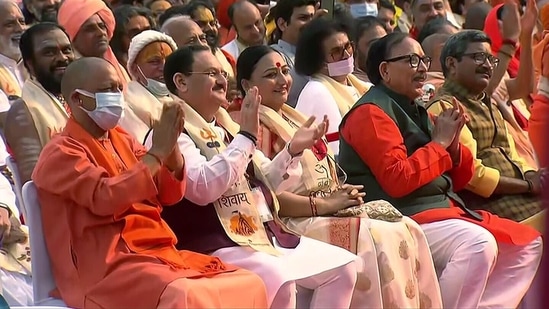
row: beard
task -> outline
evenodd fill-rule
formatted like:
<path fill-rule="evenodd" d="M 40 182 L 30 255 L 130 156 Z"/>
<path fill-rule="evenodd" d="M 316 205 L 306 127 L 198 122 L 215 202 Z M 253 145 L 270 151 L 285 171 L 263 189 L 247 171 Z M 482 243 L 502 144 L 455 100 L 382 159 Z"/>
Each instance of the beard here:
<path fill-rule="evenodd" d="M 50 22 L 57 23 L 57 17 L 59 8 L 59 4 L 58 3 L 52 6 L 43 7 L 40 13 L 40 22 Z"/>
<path fill-rule="evenodd" d="M 39 69 L 35 71 L 35 77 L 37 81 L 41 84 L 44 89 L 52 93 L 53 94 L 57 95 L 61 93 L 61 77 L 56 76 L 49 70 L 45 70 Z"/>
<path fill-rule="evenodd" d="M 217 33 L 213 31 L 209 31 L 205 33 L 206 35 L 206 40 L 208 45 L 212 50 L 214 53 L 217 48 L 218 48 L 219 38 L 218 33 Z"/>
<path fill-rule="evenodd" d="M 5 36 L 0 36 L 0 54 L 2 54 L 9 58 L 13 59 L 13 60 L 17 61 L 21 58 L 21 54 L 19 46 L 12 40 L 12 36 L 7 37 Z"/>

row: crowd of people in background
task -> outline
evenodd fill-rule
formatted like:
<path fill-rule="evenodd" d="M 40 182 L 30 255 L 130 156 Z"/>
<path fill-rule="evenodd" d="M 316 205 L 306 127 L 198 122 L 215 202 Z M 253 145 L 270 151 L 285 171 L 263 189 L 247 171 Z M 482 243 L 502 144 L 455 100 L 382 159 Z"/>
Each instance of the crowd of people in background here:
<path fill-rule="evenodd" d="M 546 135 L 549 116 L 549 1 L 525 0 L 293 0 L 0 0 L 0 300 L 15 307 L 50 306 L 81 308 L 541 308 L 546 302 L 543 234 L 548 220 L 542 200 L 547 185 L 549 154 Z"/>

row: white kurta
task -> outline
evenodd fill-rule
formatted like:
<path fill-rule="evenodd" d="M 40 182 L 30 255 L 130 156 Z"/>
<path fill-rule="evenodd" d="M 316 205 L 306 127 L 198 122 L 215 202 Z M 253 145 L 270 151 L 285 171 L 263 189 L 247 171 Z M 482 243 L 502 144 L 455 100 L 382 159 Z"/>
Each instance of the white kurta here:
<path fill-rule="evenodd" d="M 343 249 L 305 237 L 301 237 L 301 243 L 294 249 L 285 249 L 278 247 L 275 241 L 275 247 L 284 255 L 277 257 L 245 247 L 222 248 L 212 253 L 228 263 L 233 264 L 258 274 L 264 280 L 271 305 L 280 288 L 287 283 L 294 281 L 300 286 L 300 279 L 304 280 L 302 285 L 306 288 L 314 290 L 326 282 L 317 282 L 313 284 L 307 279 L 343 266 L 353 262 L 352 271 L 356 277 L 355 261 L 359 261 L 357 256 Z M 182 134 L 178 140 L 180 150 L 184 157 L 186 166 L 187 188 L 185 198 L 198 205 L 206 205 L 215 201 L 245 172 L 255 150 L 253 143 L 246 137 L 237 135 L 225 150 L 209 161 L 200 152 L 188 135 Z M 286 149 L 280 153 L 271 161 L 260 152 L 258 154 L 262 162 L 261 168 L 277 192 L 285 191 L 300 179 L 301 172 L 300 157 L 292 158 Z M 224 130 L 216 126 L 214 128 L 221 137 L 225 136 Z M 152 133 L 144 144 L 149 148 L 152 143 Z M 354 282 L 348 290 L 341 293 L 352 293 Z M 285 174 L 290 175 L 286 180 L 281 177 Z M 335 280 L 333 275 L 329 280 Z"/>
<path fill-rule="evenodd" d="M 310 80 L 304 87 L 299 96 L 295 109 L 307 116 L 315 116 L 318 121 L 322 121 L 324 115 L 327 115 L 329 120 L 329 127 L 327 131 L 327 135 L 339 131 L 339 126 L 344 115 L 341 115 L 335 99 L 330 92 L 320 81 Z M 346 89 L 357 102 L 360 98 L 360 95 L 354 87 L 350 86 L 346 86 Z M 339 141 L 329 142 L 330 148 L 336 156 L 339 152 Z"/>

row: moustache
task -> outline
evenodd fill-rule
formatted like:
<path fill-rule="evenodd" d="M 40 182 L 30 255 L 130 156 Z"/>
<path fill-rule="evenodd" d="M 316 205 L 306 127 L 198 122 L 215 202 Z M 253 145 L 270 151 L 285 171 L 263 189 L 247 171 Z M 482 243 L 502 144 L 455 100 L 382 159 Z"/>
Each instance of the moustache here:
<path fill-rule="evenodd" d="M 413 80 L 415 81 L 424 82 L 427 78 L 427 74 L 425 73 L 419 73 L 415 75 L 414 74 Z"/>
<path fill-rule="evenodd" d="M 213 88 L 214 91 L 221 90 L 225 90 L 225 88 L 223 84 L 219 84 L 217 82 Z"/>
<path fill-rule="evenodd" d="M 53 65 L 52 66 L 50 69 L 52 72 L 56 70 L 56 69 L 63 68 L 67 68 L 70 63 L 70 61 L 66 61 L 62 62 L 58 62 Z"/>
<path fill-rule="evenodd" d="M 487 74 L 490 78 L 492 75 L 492 70 L 486 68 L 480 67 L 482 68 L 478 68 L 475 72 L 475 73 L 480 74 Z"/>

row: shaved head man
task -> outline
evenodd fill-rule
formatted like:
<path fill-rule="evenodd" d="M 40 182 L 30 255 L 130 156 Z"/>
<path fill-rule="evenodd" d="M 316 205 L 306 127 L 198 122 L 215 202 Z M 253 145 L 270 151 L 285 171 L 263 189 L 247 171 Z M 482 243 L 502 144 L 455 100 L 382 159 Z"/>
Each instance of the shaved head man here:
<path fill-rule="evenodd" d="M 161 31 L 166 34 L 173 38 L 179 48 L 188 45 L 202 45 L 207 46 L 206 36 L 196 22 L 191 19 L 190 16 L 176 16 L 167 20 L 162 26 Z"/>
<path fill-rule="evenodd" d="M 442 48 L 447 40 L 450 38 L 450 34 L 441 33 L 437 33 L 430 36 L 424 39 L 421 45 L 426 55 L 432 57 L 432 62 L 429 71 L 442 72 L 441 64 L 440 59 L 440 55 Z"/>
<path fill-rule="evenodd" d="M 111 125 L 102 122 L 107 122 L 107 117 L 98 117 L 99 114 L 94 113 L 97 107 L 95 94 L 100 92 L 102 93 L 119 94 L 122 86 L 121 82 L 114 67 L 107 61 L 101 58 L 91 57 L 85 57 L 73 62 L 68 66 L 63 77 L 61 85 L 62 93 L 70 107 L 74 119 L 93 136 L 97 138 L 103 135 L 105 131 L 103 127 Z M 86 71 L 86 75 L 81 73 Z"/>
<path fill-rule="evenodd" d="M 480 2 L 472 5 L 467 12 L 463 26 L 463 29 L 471 29 L 483 31 L 486 17 L 492 8 L 488 3 L 484 2 Z"/>
<path fill-rule="evenodd" d="M 265 26 L 259 9 L 255 3 L 246 0 L 244 1 L 239 1 L 233 4 L 229 11 L 229 15 L 237 32 L 239 41 L 247 46 L 264 45 L 265 33 Z"/>

